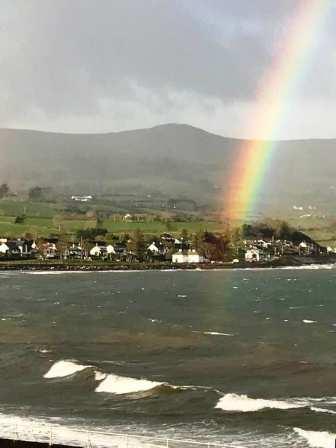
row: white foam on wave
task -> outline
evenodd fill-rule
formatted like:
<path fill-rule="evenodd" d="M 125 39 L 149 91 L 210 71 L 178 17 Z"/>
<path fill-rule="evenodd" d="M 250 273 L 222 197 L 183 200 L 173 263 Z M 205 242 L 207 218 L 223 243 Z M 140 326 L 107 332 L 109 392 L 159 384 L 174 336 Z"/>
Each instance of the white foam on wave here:
<path fill-rule="evenodd" d="M 53 364 L 51 368 L 48 370 L 44 376 L 44 378 L 52 378 L 65 377 L 71 375 L 75 373 L 91 367 L 93 367 L 89 365 L 85 365 L 77 364 L 76 362 L 70 361 L 61 360 Z"/>
<path fill-rule="evenodd" d="M 268 408 L 277 409 L 281 409 L 283 410 L 304 407 L 301 405 L 284 401 L 272 400 L 261 399 L 257 399 L 251 398 L 246 395 L 240 395 L 231 393 L 225 395 L 220 399 L 215 407 L 221 409 L 225 411 L 242 412 L 253 412 Z"/>
<path fill-rule="evenodd" d="M 312 406 L 311 409 L 312 410 L 316 412 L 322 413 L 326 413 L 336 415 L 336 411 L 335 411 L 328 409 L 316 407 Z"/>
<path fill-rule="evenodd" d="M 51 350 L 44 348 L 42 348 L 38 350 L 40 352 L 38 353 L 45 354 L 50 353 L 51 351 Z"/>
<path fill-rule="evenodd" d="M 328 432 L 314 431 L 310 431 L 304 430 L 300 428 L 294 428 L 294 431 L 301 437 L 305 439 L 308 443 L 310 447 L 315 448 L 335 448 L 335 442 L 336 434 L 332 434 Z"/>
<path fill-rule="evenodd" d="M 202 333 L 206 335 L 222 336 L 226 336 L 231 337 L 235 335 L 231 333 L 225 333 L 213 331 L 206 331 Z"/>
<path fill-rule="evenodd" d="M 117 395 L 133 393 L 138 392 L 147 391 L 159 386 L 165 384 L 161 382 L 156 382 L 144 379 L 135 379 L 135 378 L 119 376 L 114 374 L 107 374 L 105 378 L 98 386 L 95 390 L 97 392 L 103 392 L 117 394 Z"/>
<path fill-rule="evenodd" d="M 312 398 L 292 398 L 286 401 L 284 400 L 271 400 L 256 398 L 252 398 L 246 395 L 241 395 L 233 393 L 229 393 L 220 398 L 220 399 L 215 407 L 225 411 L 238 412 L 254 412 L 266 409 L 273 409 L 286 410 L 300 408 L 309 408 L 311 411 L 319 413 L 324 413 L 336 415 L 336 411 L 326 408 L 324 408 L 313 406 L 317 402 L 327 406 L 336 404 L 334 397 Z"/>
<path fill-rule="evenodd" d="M 70 419 L 65 419 L 58 417 L 25 417 L 12 414 L 7 414 L 0 413 L 0 437 L 33 441 L 37 441 L 46 443 L 61 444 L 71 446 L 85 447 L 90 446 L 98 448 L 123 447 L 128 446 L 132 448 L 147 448 L 173 446 L 179 448 L 187 446 L 192 446 L 193 442 L 200 446 L 240 448 L 256 447 L 265 448 L 280 446 L 293 447 L 296 440 L 293 440 L 293 445 L 281 444 L 284 439 L 283 435 L 264 434 L 260 438 L 260 433 L 246 432 L 240 434 L 228 432 L 217 440 L 209 433 L 208 428 L 202 430 L 199 423 L 178 425 L 173 431 L 164 425 L 156 425 L 152 427 L 148 425 L 132 424 L 114 426 L 89 426 L 84 422 L 80 423 Z M 297 435 L 293 431 L 290 436 L 297 439 Z M 286 432 L 286 442 L 289 437 Z"/>
<path fill-rule="evenodd" d="M 98 370 L 96 370 L 95 373 L 95 381 L 101 381 L 105 379 L 107 375 L 107 374 Z"/>
<path fill-rule="evenodd" d="M 327 270 L 335 268 L 335 264 L 309 264 L 311 265 L 295 266 L 287 266 L 274 268 L 274 269 L 289 270 L 310 270 L 329 269 Z"/>
<path fill-rule="evenodd" d="M 314 320 L 303 319 L 302 322 L 308 324 L 312 324 L 318 322 Z"/>
<path fill-rule="evenodd" d="M 172 389 L 178 389 L 182 390 L 199 388 L 202 389 L 207 389 L 206 387 L 198 386 L 177 386 L 164 382 L 159 382 L 143 379 L 122 376 L 110 373 L 103 372 L 91 365 L 85 365 L 79 364 L 74 361 L 61 360 L 53 364 L 51 368 L 42 376 L 47 379 L 56 378 L 64 378 L 89 368 L 94 368 L 94 380 L 100 383 L 96 388 L 94 392 L 101 392 L 110 393 L 118 395 L 148 391 L 159 386 L 165 386 Z"/>
<path fill-rule="evenodd" d="M 108 432 L 99 432 L 98 428 L 84 426 L 77 424 L 71 424 L 71 420 L 67 420 L 57 417 L 27 417 L 11 414 L 0 413 L 0 437 L 37 442 L 43 442 L 49 445 L 50 441 L 54 444 L 59 444 L 82 447 L 91 446 L 98 448 L 107 448 L 113 446 L 125 446 L 125 435 L 127 434 L 128 445 L 133 448 L 148 448 L 152 447 L 151 438 L 146 439 L 140 435 L 124 433 L 116 433 L 110 432 L 113 428 L 108 428 Z"/>

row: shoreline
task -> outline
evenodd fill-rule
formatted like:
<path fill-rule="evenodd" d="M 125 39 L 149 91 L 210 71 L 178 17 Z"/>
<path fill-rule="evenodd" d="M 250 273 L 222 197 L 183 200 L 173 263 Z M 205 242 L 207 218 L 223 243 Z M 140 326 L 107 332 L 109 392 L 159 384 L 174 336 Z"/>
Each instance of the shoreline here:
<path fill-rule="evenodd" d="M 328 265 L 329 266 L 336 265 L 336 256 L 312 257 L 307 257 L 291 256 L 268 262 L 241 262 L 237 263 L 227 262 L 221 262 L 189 264 L 175 264 L 162 262 L 142 263 L 104 262 L 66 261 L 38 261 L 26 260 L 0 261 L 0 271 L 25 271 L 32 272 L 36 271 L 81 272 L 136 271 L 187 271 L 202 270 L 200 271 L 221 270 L 267 269 L 282 268 L 303 268 L 303 267 Z"/>

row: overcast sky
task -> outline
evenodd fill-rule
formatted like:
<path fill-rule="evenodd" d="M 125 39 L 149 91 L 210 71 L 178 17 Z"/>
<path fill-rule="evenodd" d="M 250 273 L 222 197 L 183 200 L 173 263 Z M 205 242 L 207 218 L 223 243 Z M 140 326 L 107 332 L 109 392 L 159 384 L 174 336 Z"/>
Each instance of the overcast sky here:
<path fill-rule="evenodd" d="M 72 132 L 88 132 L 111 131 L 148 127 L 168 122 L 186 123 L 227 136 L 245 136 L 246 125 L 255 105 L 258 82 L 271 65 L 286 35 L 288 25 L 295 15 L 298 4 L 296 0 L 1 0 L 0 31 L 0 127 L 13 127 Z M 314 46 L 300 72 L 281 135 L 281 138 L 336 137 L 336 18 L 335 7 L 330 6 L 322 28 L 314 35 Z M 308 3 L 315 0 L 299 0 Z"/>

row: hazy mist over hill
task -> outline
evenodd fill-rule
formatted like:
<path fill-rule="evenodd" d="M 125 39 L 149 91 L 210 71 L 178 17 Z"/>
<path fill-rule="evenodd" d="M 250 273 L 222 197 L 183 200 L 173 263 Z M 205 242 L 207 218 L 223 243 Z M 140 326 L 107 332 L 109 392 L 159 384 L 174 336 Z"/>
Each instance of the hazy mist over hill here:
<path fill-rule="evenodd" d="M 200 204 L 210 203 L 223 196 L 228 178 L 232 170 L 234 157 L 243 140 L 225 138 L 188 125 L 168 124 L 151 128 L 103 134 L 69 134 L 53 133 L 25 130 L 0 129 L 1 160 L 0 171 L 1 179 L 17 189 L 25 189 L 35 185 L 48 186 L 61 191 L 84 193 L 125 193 L 129 192 L 148 193 L 160 193 L 165 196 L 194 198 Z M 316 201 L 322 202 L 334 197 L 336 167 L 336 140 L 298 140 L 279 142 L 275 147 L 263 184 L 262 203 L 273 207 L 281 205 L 288 207 L 302 200 L 307 204 Z"/>

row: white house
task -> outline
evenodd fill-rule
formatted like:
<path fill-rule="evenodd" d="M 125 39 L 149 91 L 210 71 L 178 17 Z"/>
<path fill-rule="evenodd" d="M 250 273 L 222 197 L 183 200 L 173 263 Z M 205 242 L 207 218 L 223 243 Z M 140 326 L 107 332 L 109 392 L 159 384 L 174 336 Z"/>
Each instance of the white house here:
<path fill-rule="evenodd" d="M 110 244 L 109 243 L 106 247 L 106 251 L 109 256 L 117 254 L 116 253 L 114 246 Z"/>
<path fill-rule="evenodd" d="M 46 242 L 43 246 L 43 256 L 46 258 L 53 259 L 51 258 L 56 258 L 57 254 L 57 248 L 55 243 L 50 242 Z"/>
<path fill-rule="evenodd" d="M 248 249 L 245 253 L 245 261 L 250 262 L 256 262 L 260 261 L 260 251 L 257 249 Z"/>
<path fill-rule="evenodd" d="M 179 251 L 173 254 L 172 255 L 172 262 L 175 263 L 187 263 L 188 261 L 188 254 L 182 252 L 182 249 L 179 250 Z"/>
<path fill-rule="evenodd" d="M 82 196 L 75 195 L 71 196 L 71 199 L 75 201 L 83 202 L 87 202 L 92 200 L 93 198 L 93 196 L 91 195 L 84 195 Z"/>
<path fill-rule="evenodd" d="M 312 251 L 312 245 L 311 245 L 305 241 L 302 241 L 299 245 L 299 254 L 302 255 L 309 255 Z"/>
<path fill-rule="evenodd" d="M 271 247 L 272 245 L 272 243 L 270 241 L 258 240 L 258 246 L 263 248 L 266 249 Z"/>
<path fill-rule="evenodd" d="M 97 242 L 96 245 L 92 248 L 90 250 L 90 256 L 98 257 L 106 253 L 106 247 L 104 246 L 100 246 Z"/>
<path fill-rule="evenodd" d="M 131 214 L 128 213 L 124 215 L 123 220 L 129 222 L 130 220 L 131 222 L 133 218 Z"/>
<path fill-rule="evenodd" d="M 65 252 L 65 255 L 70 257 L 79 259 L 83 257 L 84 256 L 84 252 L 82 247 L 78 244 L 73 243 L 71 247 Z"/>
<path fill-rule="evenodd" d="M 1 244 L 0 245 L 0 254 L 7 254 L 9 252 L 9 248 L 6 243 L 6 242 L 2 240 Z"/>
<path fill-rule="evenodd" d="M 148 246 L 147 250 L 151 252 L 153 254 L 158 255 L 160 251 L 156 244 L 154 243 L 156 242 L 151 242 L 153 243 L 149 246 Z"/>
<path fill-rule="evenodd" d="M 204 261 L 204 259 L 201 255 L 200 257 L 199 253 L 194 249 L 188 252 L 188 263 L 200 263 Z"/>
<path fill-rule="evenodd" d="M 197 253 L 196 250 L 189 251 L 186 253 L 181 250 L 183 249 L 180 249 L 180 250 L 172 255 L 172 262 L 175 263 L 200 263 L 204 261 L 204 258 Z"/>

